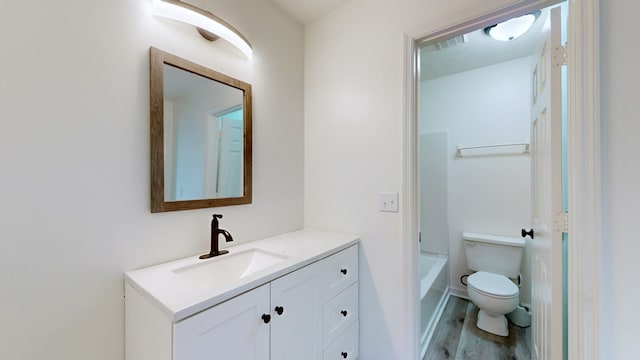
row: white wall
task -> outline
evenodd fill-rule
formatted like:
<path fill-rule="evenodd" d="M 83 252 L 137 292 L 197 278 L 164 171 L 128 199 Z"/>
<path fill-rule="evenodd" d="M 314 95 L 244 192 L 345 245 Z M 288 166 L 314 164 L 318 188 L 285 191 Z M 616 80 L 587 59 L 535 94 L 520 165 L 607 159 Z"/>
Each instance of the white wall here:
<path fill-rule="evenodd" d="M 466 288 L 458 281 L 462 275 L 470 273 L 467 267 L 461 234 L 466 231 L 520 237 L 520 229 L 530 225 L 531 190 L 530 154 L 522 154 L 523 147 L 466 150 L 463 157 L 455 157 L 457 147 L 526 142 L 530 141 L 530 77 L 532 58 L 526 57 L 518 59 L 421 82 L 420 90 L 419 115 L 421 132 L 428 133 L 446 131 L 450 135 L 446 158 L 449 163 L 449 247 L 450 285 L 453 292 L 466 296 Z M 524 279 L 521 289 L 521 302 L 530 304 L 530 270 L 529 261 L 523 261 L 522 272 Z"/>
<path fill-rule="evenodd" d="M 205 0 L 192 2 L 217 14 L 238 28 L 251 41 L 256 54 L 250 63 L 228 44 L 207 42 L 191 27 L 150 15 L 151 0 L 83 1 L 76 0 L 38 1 L 4 3 L 0 16 L 0 93 L 2 116 L 0 123 L 0 162 L 2 169 L 0 192 L 0 302 L 3 314 L 0 332 L 0 359 L 97 360 L 123 359 L 123 271 L 207 251 L 209 244 L 209 222 L 213 211 L 225 214 L 221 226 L 231 232 L 238 243 L 300 228 L 303 224 L 303 28 L 265 0 Z M 253 205 L 153 214 L 149 211 L 149 49 L 152 45 L 252 84 L 254 94 Z"/>
<path fill-rule="evenodd" d="M 601 1 L 601 79 L 603 136 L 602 140 L 603 210 L 604 221 L 603 236 L 603 302 L 603 320 L 604 352 L 606 358 L 623 359 L 640 352 L 639 333 L 640 314 L 637 310 L 640 289 L 637 285 L 638 265 L 638 256 L 640 249 L 637 233 L 640 216 L 640 174 L 638 136 L 640 129 L 638 114 L 638 85 L 640 81 L 640 59 L 635 32 L 630 31 L 640 10 L 640 3 L 631 1 Z"/>

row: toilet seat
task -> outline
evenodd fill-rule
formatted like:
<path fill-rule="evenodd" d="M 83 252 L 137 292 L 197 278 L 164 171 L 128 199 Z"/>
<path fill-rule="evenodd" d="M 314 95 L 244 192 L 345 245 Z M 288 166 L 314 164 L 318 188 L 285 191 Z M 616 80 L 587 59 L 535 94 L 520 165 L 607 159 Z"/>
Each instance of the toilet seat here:
<path fill-rule="evenodd" d="M 511 298 L 519 296 L 519 287 L 506 277 L 507 276 L 487 272 L 479 271 L 469 276 L 467 280 L 467 285 L 477 292 L 493 298 Z"/>

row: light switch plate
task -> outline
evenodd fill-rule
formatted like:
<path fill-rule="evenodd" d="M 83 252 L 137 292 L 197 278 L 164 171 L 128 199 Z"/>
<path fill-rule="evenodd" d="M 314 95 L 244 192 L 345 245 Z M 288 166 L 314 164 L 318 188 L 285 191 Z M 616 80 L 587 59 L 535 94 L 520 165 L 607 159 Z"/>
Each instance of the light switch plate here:
<path fill-rule="evenodd" d="M 398 192 L 379 192 L 379 211 L 386 212 L 398 212 L 399 210 L 398 201 L 399 197 Z"/>

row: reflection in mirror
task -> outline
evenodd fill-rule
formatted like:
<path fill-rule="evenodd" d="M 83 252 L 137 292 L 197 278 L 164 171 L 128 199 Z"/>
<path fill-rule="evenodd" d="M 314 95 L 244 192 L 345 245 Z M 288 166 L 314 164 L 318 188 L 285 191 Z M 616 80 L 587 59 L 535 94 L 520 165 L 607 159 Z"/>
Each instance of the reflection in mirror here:
<path fill-rule="evenodd" d="M 251 89 L 250 85 L 151 47 L 151 86 L 152 172 L 151 177 L 152 212 L 178 210 L 251 203 Z"/>
<path fill-rule="evenodd" d="M 169 201 L 237 197 L 242 196 L 242 147 L 243 95 L 242 91 L 185 71 L 170 65 L 164 64 L 164 126 L 165 200 Z"/>

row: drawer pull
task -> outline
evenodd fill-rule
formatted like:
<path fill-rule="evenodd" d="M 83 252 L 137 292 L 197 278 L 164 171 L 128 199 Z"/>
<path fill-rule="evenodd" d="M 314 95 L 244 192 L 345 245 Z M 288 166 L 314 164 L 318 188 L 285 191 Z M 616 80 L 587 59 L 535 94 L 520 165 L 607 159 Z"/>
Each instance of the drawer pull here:
<path fill-rule="evenodd" d="M 348 353 L 346 352 L 341 352 L 341 356 L 345 359 L 348 357 Z"/>
<path fill-rule="evenodd" d="M 347 269 L 345 268 L 341 269 L 340 272 L 344 275 L 348 274 L 347 273 Z"/>
<path fill-rule="evenodd" d="M 269 323 L 271 319 L 271 315 L 267 314 L 263 314 L 262 317 L 261 317 L 265 324 L 268 324 Z"/>
<path fill-rule="evenodd" d="M 341 313 L 343 316 L 344 317 L 346 317 L 348 313 L 347 310 L 342 310 Z"/>
<path fill-rule="evenodd" d="M 282 315 L 284 311 L 284 310 L 283 306 L 277 306 L 276 305 L 275 310 L 278 315 Z"/>

